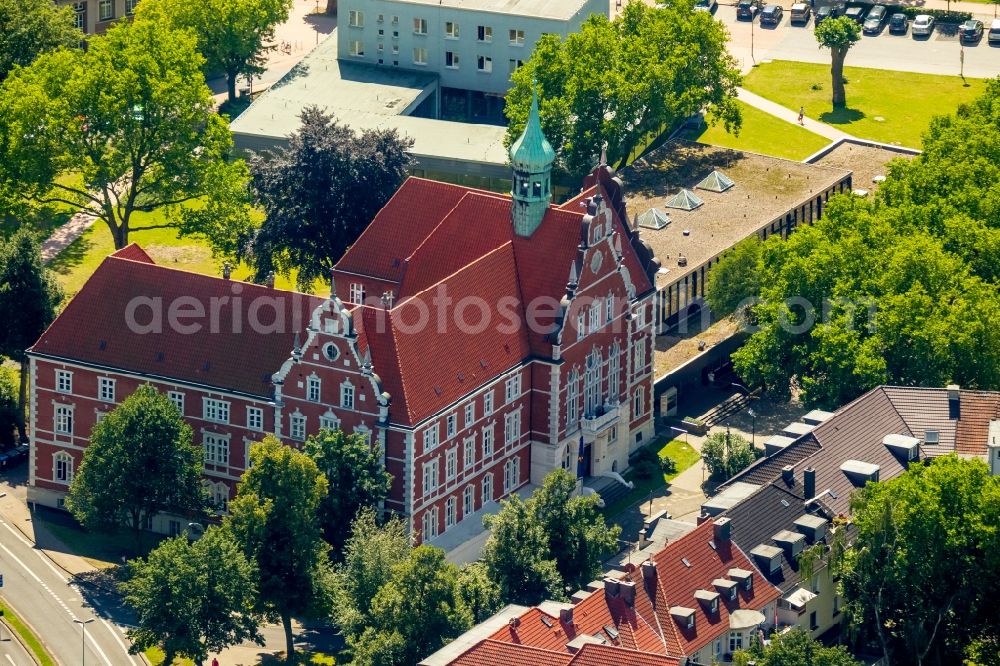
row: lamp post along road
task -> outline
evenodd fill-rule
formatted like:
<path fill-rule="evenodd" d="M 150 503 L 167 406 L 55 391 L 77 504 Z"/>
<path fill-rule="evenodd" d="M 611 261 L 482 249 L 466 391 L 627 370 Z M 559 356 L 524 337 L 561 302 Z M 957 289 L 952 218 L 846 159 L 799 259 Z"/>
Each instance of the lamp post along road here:
<path fill-rule="evenodd" d="M 81 666 L 85 666 L 85 654 L 86 650 L 85 646 L 86 636 L 86 625 L 90 623 L 94 622 L 94 617 L 86 620 L 82 620 L 74 618 L 73 622 L 81 625 L 82 632 L 81 637 Z"/>

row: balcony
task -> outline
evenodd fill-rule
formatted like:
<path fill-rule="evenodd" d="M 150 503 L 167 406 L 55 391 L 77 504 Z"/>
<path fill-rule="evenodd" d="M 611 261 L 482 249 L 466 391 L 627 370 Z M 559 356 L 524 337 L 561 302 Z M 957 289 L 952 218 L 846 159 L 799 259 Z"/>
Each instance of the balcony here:
<path fill-rule="evenodd" d="M 594 414 L 586 414 L 581 421 L 582 428 L 585 435 L 596 435 L 605 431 L 618 423 L 619 419 L 619 415 L 618 404 L 613 404 L 609 403 L 598 407 Z"/>

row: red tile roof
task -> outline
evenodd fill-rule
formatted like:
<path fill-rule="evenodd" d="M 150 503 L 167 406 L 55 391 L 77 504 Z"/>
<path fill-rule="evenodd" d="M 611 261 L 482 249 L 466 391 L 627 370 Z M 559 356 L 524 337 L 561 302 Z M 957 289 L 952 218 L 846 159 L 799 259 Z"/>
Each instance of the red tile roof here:
<path fill-rule="evenodd" d="M 33 346 L 31 352 L 138 373 L 170 378 L 262 397 L 272 396 L 271 376 L 291 354 L 296 331 L 304 332 L 313 309 L 323 301 L 316 297 L 157 266 L 138 246 L 130 246 L 106 258 L 83 287 Z M 248 315 L 252 301 L 258 297 L 279 298 L 283 308 L 275 331 L 248 335 L 253 330 Z M 195 307 L 204 308 L 203 317 L 178 319 L 184 325 L 201 324 L 197 334 L 169 325 L 171 304 L 184 305 L 180 312 L 190 312 Z M 152 320 L 151 306 L 163 311 L 160 331 L 146 332 L 129 325 L 130 304 L 137 307 L 131 315 L 139 325 L 149 325 Z M 273 307 L 262 307 L 259 311 L 261 324 L 272 323 Z M 214 299 L 218 299 L 218 327 L 213 330 L 209 317 Z M 234 315 L 232 300 L 237 295 L 243 299 L 239 313 Z"/>
<path fill-rule="evenodd" d="M 955 442 L 957 454 L 982 456 L 987 454 L 989 425 L 990 421 L 1000 420 L 1000 392 L 963 391 L 960 394 L 961 405 L 960 412 L 960 417 L 957 424 Z"/>
<path fill-rule="evenodd" d="M 507 243 L 425 290 L 395 304 L 386 317 L 379 309 L 369 306 L 359 306 L 354 313 L 361 311 L 363 346 L 371 349 L 373 368 L 392 397 L 393 420 L 400 423 L 413 424 L 442 409 L 506 371 L 521 364 L 531 354 L 523 328 L 504 327 L 501 309 L 505 297 L 517 301 L 518 286 L 511 244 Z M 454 307 L 444 310 L 447 316 L 438 319 L 439 306 L 434 301 L 443 292 L 456 303 L 475 298 L 489 310 L 489 325 L 479 326 L 480 311 L 471 307 L 464 315 L 467 326 L 459 325 Z M 429 313 L 427 326 L 415 326 L 422 312 Z"/>
<path fill-rule="evenodd" d="M 679 666 L 680 662 L 677 658 L 650 654 L 614 646 L 591 643 L 583 645 L 574 655 L 566 651 L 555 651 L 533 646 L 508 643 L 487 639 L 479 643 L 449 663 L 449 666 Z"/>

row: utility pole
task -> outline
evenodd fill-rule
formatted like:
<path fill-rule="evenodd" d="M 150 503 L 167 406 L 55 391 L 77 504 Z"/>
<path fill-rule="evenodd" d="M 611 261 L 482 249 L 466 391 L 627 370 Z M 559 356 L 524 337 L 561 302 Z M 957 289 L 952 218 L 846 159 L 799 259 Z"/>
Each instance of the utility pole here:
<path fill-rule="evenodd" d="M 81 666 L 85 666 L 85 649 L 86 629 L 86 625 L 94 621 L 94 617 L 86 620 L 81 620 L 74 618 L 73 622 L 81 625 L 82 630 L 81 639 Z"/>

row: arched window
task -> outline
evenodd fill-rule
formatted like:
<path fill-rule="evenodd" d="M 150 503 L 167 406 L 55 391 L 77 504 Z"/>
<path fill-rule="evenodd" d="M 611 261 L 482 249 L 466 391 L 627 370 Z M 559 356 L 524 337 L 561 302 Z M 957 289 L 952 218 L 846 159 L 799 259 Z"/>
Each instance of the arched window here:
<path fill-rule="evenodd" d="M 620 391 L 621 347 L 616 339 L 610 350 L 608 362 L 608 401 L 613 403 L 617 401 Z"/>
<path fill-rule="evenodd" d="M 53 480 L 58 483 L 70 484 L 72 482 L 74 469 L 74 461 L 71 455 L 64 451 L 60 451 L 53 455 Z"/>
<path fill-rule="evenodd" d="M 586 363 L 584 397 L 584 413 L 585 417 L 590 418 L 595 416 L 600 405 L 601 387 L 601 357 L 600 350 L 595 348 L 587 358 Z"/>
<path fill-rule="evenodd" d="M 577 428 L 579 417 L 579 374 L 575 368 L 569 374 L 566 397 L 566 406 L 567 420 L 566 422 L 567 430 L 571 430 Z"/>
<path fill-rule="evenodd" d="M 481 498 L 481 505 L 483 506 L 494 500 L 493 479 L 493 473 L 489 473 L 484 476 L 482 483 Z"/>

